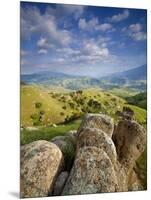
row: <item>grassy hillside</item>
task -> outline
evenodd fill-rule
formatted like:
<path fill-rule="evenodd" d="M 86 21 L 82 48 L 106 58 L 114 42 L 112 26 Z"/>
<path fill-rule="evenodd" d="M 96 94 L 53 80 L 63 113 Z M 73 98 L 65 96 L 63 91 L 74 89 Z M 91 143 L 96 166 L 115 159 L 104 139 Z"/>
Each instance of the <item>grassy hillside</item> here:
<path fill-rule="evenodd" d="M 136 95 L 129 97 L 126 98 L 127 102 L 130 104 L 132 104 L 138 106 L 142 108 L 147 109 L 147 93 L 145 92 L 141 93 L 140 93 Z"/>
<path fill-rule="evenodd" d="M 21 124 L 24 126 L 30 126 L 34 125 L 34 118 L 33 120 L 32 117 L 33 114 L 33 119 L 35 116 L 35 122 L 36 120 L 36 116 L 38 119 L 39 112 L 43 112 L 44 113 L 41 120 L 43 124 L 56 123 L 63 122 L 65 117 L 59 114 L 64 111 L 62 108 L 62 103 L 57 100 L 53 98 L 45 91 L 35 86 L 21 86 Z M 36 104 L 39 103 L 42 105 L 38 108 L 36 106 Z"/>
<path fill-rule="evenodd" d="M 146 120 L 146 111 L 136 106 L 127 104 L 125 100 L 110 93 L 99 89 L 94 88 L 64 93 L 64 90 L 61 94 L 60 90 L 55 92 L 47 88 L 46 90 L 37 86 L 22 85 L 21 88 L 21 123 L 23 127 L 30 126 L 40 126 L 47 125 L 58 124 L 66 122 L 69 122 L 82 116 L 87 112 L 92 113 L 97 113 L 99 112 L 107 114 L 115 118 L 115 112 L 118 110 L 122 110 L 123 106 L 127 106 L 131 107 L 134 111 L 136 120 L 144 124 Z"/>
<path fill-rule="evenodd" d="M 81 119 L 77 119 L 79 120 L 75 120 L 66 124 L 62 124 L 55 127 L 51 126 L 43 127 L 38 127 L 38 129 L 36 130 L 31 130 L 23 129 L 21 133 L 21 145 L 23 145 L 29 143 L 33 141 L 40 140 L 45 140 L 49 141 L 50 140 L 54 137 L 59 135 L 63 135 L 70 131 L 71 130 L 77 130 L 79 128 L 81 121 Z"/>
<path fill-rule="evenodd" d="M 39 139 L 44 139 L 48 140 L 57 135 L 64 134 L 68 131 L 73 129 L 77 129 L 80 123 L 80 120 L 76 120 L 83 116 L 86 112 L 93 113 L 102 113 L 107 114 L 117 120 L 115 113 L 118 109 L 122 111 L 124 105 L 125 106 L 130 107 L 134 112 L 134 117 L 138 122 L 146 127 L 146 110 L 136 106 L 127 104 L 125 100 L 110 93 L 94 88 L 82 90 L 74 92 L 68 92 L 64 93 L 64 90 L 61 94 L 60 90 L 55 92 L 47 88 L 46 90 L 42 88 L 36 86 L 23 85 L 21 88 L 21 123 L 22 127 L 25 127 L 21 133 L 21 143 L 24 144 Z M 39 128 L 36 131 L 25 129 L 29 126 L 34 126 Z M 54 124 L 59 124 L 56 128 Z"/>
<path fill-rule="evenodd" d="M 126 87 L 123 87 L 119 88 L 115 87 L 111 89 L 110 88 L 109 92 L 117 96 L 124 98 L 133 96 L 137 94 L 138 94 L 139 91 L 135 89 L 131 89 Z"/>
<path fill-rule="evenodd" d="M 43 88 L 36 86 L 26 85 L 22 85 L 21 88 L 21 122 L 22 126 L 33 126 L 48 125 L 57 124 L 73 120 L 80 117 L 87 112 L 101 112 L 113 115 L 116 109 L 122 109 L 122 107 L 125 102 L 124 100 L 111 94 L 104 92 L 99 89 L 86 89 L 82 91 L 64 93 L 64 90 L 61 94 L 60 90 L 55 92 L 51 90 L 47 89 L 44 90 Z"/>

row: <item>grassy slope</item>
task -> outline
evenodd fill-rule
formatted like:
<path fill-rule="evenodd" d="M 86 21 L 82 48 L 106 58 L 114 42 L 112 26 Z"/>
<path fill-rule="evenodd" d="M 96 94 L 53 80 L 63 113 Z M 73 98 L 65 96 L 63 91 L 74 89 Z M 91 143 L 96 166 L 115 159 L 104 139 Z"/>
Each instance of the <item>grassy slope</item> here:
<path fill-rule="evenodd" d="M 110 90 L 109 91 L 109 92 L 123 98 L 133 96 L 139 93 L 138 92 L 138 91 L 134 89 L 122 88 L 114 88 Z"/>
<path fill-rule="evenodd" d="M 42 107 L 39 109 L 45 111 L 44 120 L 43 118 L 44 123 L 48 124 L 50 120 L 51 123 L 56 123 L 63 122 L 64 120 L 64 116 L 62 116 L 61 117 L 60 112 L 71 112 L 69 111 L 64 111 L 62 108 L 63 104 L 50 96 L 46 91 L 35 86 L 22 86 L 21 89 L 21 124 L 24 126 L 32 126 L 32 120 L 30 116 L 33 114 L 38 112 L 39 110 L 35 108 L 35 104 L 36 102 L 40 102 L 42 103 Z"/>
<path fill-rule="evenodd" d="M 130 104 L 138 106 L 142 108 L 147 109 L 147 93 L 145 92 L 141 93 L 140 93 L 136 95 L 129 97 L 126 98 L 126 99 Z"/>
<path fill-rule="evenodd" d="M 38 112 L 36 108 L 35 107 L 35 102 L 42 102 L 42 110 L 45 110 L 46 113 L 44 119 L 44 124 L 48 125 L 48 119 L 51 119 L 51 122 L 56 124 L 64 121 L 65 116 L 74 111 L 68 105 L 66 110 L 61 109 L 65 104 L 66 106 L 66 102 L 62 102 L 57 100 L 57 98 L 52 98 L 48 93 L 48 91 L 45 91 L 35 86 L 22 86 L 21 89 L 21 123 L 26 126 L 32 126 L 32 120 L 30 117 L 32 113 Z M 135 114 L 135 119 L 140 123 L 144 125 L 145 125 L 146 119 L 146 110 L 140 108 L 136 106 L 127 104 L 125 100 L 109 93 L 102 91 L 98 89 L 87 89 L 83 91 L 82 98 L 86 98 L 86 102 L 90 99 L 94 99 L 101 103 L 104 107 L 104 113 L 108 114 L 114 118 L 115 120 L 116 118 L 115 114 L 116 110 L 122 110 L 123 106 L 127 106 L 133 109 Z M 26 130 L 24 129 L 21 134 L 21 143 L 24 144 L 39 139 L 44 139 L 48 140 L 52 137 L 58 135 L 63 134 L 68 131 L 73 129 L 77 129 L 80 122 L 78 119 L 78 123 L 74 120 L 73 122 L 63 125 L 58 125 L 58 127 L 49 127 L 51 126 L 45 127 L 39 127 L 39 131 L 32 131 Z M 65 114 L 64 116 L 60 116 L 60 112 L 64 112 Z M 68 95 L 67 93 L 67 98 L 69 98 Z"/>
<path fill-rule="evenodd" d="M 54 137 L 58 135 L 63 135 L 70 131 L 71 130 L 77 130 L 82 120 L 78 119 L 64 125 L 59 125 L 56 127 L 46 126 L 48 127 L 39 127 L 38 130 L 31 131 L 24 128 L 21 134 L 21 145 L 29 143 L 33 141 L 40 140 L 45 140 L 49 141 L 50 140 Z"/>

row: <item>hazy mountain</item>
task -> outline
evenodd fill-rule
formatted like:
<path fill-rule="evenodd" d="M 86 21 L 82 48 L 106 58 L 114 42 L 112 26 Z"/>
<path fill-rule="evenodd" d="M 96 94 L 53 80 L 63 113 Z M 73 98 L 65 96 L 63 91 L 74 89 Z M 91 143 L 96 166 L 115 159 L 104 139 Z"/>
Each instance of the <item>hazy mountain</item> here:
<path fill-rule="evenodd" d="M 67 89 L 75 90 L 93 87 L 98 87 L 102 88 L 106 90 L 111 89 L 115 87 L 125 87 L 125 86 L 130 88 L 132 87 L 135 89 L 142 90 L 146 90 L 146 83 L 147 69 L 146 65 L 144 65 L 133 69 L 122 72 L 116 73 L 106 77 L 100 78 L 96 78 L 70 75 L 58 72 L 49 72 L 51 71 L 41 72 L 37 73 L 28 75 L 21 75 L 21 81 L 22 81 L 28 84 L 32 84 L 32 83 L 45 85 L 46 86 L 55 86 L 53 87 L 59 86 L 63 87 Z"/>
<path fill-rule="evenodd" d="M 118 78 L 122 80 L 123 79 L 130 80 L 134 80 L 132 81 L 137 80 L 146 80 L 147 74 L 147 65 L 145 65 L 135 68 L 133 68 L 133 69 L 117 73 L 111 75 L 106 77 L 107 78 L 111 79 Z"/>
<path fill-rule="evenodd" d="M 46 72 L 42 72 L 31 74 L 25 74 L 21 75 L 21 80 L 26 82 L 29 83 L 41 83 L 47 81 L 51 79 L 60 78 L 72 78 L 75 76 L 71 76 L 63 73 L 58 72 L 44 71 Z"/>

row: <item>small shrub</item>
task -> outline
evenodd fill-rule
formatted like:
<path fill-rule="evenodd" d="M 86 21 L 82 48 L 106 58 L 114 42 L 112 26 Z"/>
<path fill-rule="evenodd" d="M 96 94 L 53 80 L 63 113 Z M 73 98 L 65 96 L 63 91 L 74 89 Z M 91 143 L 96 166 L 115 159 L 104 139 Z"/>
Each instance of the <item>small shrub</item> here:
<path fill-rule="evenodd" d="M 45 113 L 44 109 L 43 111 L 42 109 L 39 113 L 40 115 L 44 115 Z"/>
<path fill-rule="evenodd" d="M 66 110 L 66 106 L 61 107 L 65 110 Z"/>
<path fill-rule="evenodd" d="M 38 108 L 36 109 L 41 108 L 42 104 L 41 102 L 36 102 L 35 104 L 35 108 Z"/>
<path fill-rule="evenodd" d="M 31 118 L 31 119 L 35 120 L 39 118 L 37 117 L 39 117 L 37 113 L 35 113 L 30 116 Z"/>
<path fill-rule="evenodd" d="M 64 116 L 64 112 L 60 112 L 60 115 L 63 116 Z"/>

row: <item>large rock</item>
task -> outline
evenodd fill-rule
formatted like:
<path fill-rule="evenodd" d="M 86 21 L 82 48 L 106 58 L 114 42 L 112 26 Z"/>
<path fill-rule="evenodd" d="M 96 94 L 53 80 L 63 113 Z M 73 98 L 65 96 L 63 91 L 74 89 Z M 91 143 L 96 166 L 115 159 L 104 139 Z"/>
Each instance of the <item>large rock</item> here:
<path fill-rule="evenodd" d="M 72 166 L 75 155 L 76 147 L 76 142 L 74 138 L 70 135 L 67 135 L 63 136 L 57 136 L 52 139 L 51 142 L 55 144 L 59 147 L 63 154 L 65 162 L 65 167 L 67 171 L 71 171 L 70 170 Z"/>
<path fill-rule="evenodd" d="M 77 149 L 81 148 L 79 147 L 90 146 L 94 146 L 104 150 L 105 151 L 112 162 L 114 164 L 115 164 L 117 160 L 117 156 L 115 146 L 113 142 L 109 136 L 108 138 L 108 135 L 102 131 L 98 129 L 94 128 L 86 128 L 82 130 L 79 135 L 77 145 Z"/>
<path fill-rule="evenodd" d="M 29 144 L 25 145 L 21 148 L 21 196 L 22 198 L 29 197 L 41 197 L 48 196 L 48 194 L 52 192 L 53 186 L 54 183 L 57 175 L 61 169 L 63 164 L 63 157 L 62 153 L 58 147 L 55 144 L 42 140 L 38 141 L 36 141 Z"/>
<path fill-rule="evenodd" d="M 114 166 L 115 172 L 117 179 L 118 183 L 117 192 L 121 192 L 125 191 L 124 192 L 128 191 L 128 179 L 127 172 L 124 166 L 123 166 L 117 161 L 115 165 Z"/>
<path fill-rule="evenodd" d="M 131 170 L 133 167 L 136 161 L 142 153 L 144 151 L 146 142 L 146 130 L 141 125 L 134 121 L 126 120 L 121 120 L 116 127 L 114 135 L 114 141 L 116 146 L 118 158 L 120 162 L 121 163 L 129 170 Z"/>
<path fill-rule="evenodd" d="M 134 170 L 132 170 L 128 177 L 128 190 L 131 191 L 138 191 L 143 190 L 143 188 L 139 179 L 137 175 Z"/>
<path fill-rule="evenodd" d="M 89 146 L 85 146 L 81 148 L 80 148 L 77 153 L 76 158 L 68 179 L 65 185 L 62 195 L 85 194 L 99 193 L 110 192 L 115 192 L 117 187 L 117 180 L 114 169 L 113 165 L 107 154 L 101 149 L 96 147 Z"/>
<path fill-rule="evenodd" d="M 53 192 L 53 196 L 57 196 L 61 195 L 62 192 L 67 179 L 69 174 L 67 171 L 63 171 L 65 172 L 61 172 L 57 178 L 57 179 L 54 186 Z"/>
<path fill-rule="evenodd" d="M 102 114 L 87 114 L 84 118 L 78 131 L 79 134 L 81 130 L 85 128 L 95 128 L 99 129 L 103 131 L 110 137 L 112 137 L 114 127 L 113 120 L 113 119 L 106 115 Z"/>

